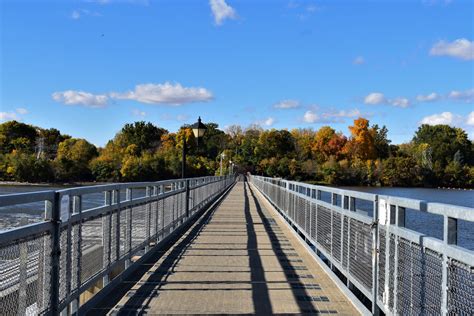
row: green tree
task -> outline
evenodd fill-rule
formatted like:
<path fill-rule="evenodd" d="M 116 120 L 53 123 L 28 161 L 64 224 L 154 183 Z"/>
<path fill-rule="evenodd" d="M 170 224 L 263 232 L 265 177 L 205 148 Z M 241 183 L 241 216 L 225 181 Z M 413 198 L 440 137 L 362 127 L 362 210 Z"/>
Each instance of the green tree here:
<path fill-rule="evenodd" d="M 98 155 L 96 147 L 83 139 L 70 138 L 72 139 L 67 139 L 59 144 L 57 154 L 55 161 L 57 176 L 57 178 L 63 181 L 69 181 L 92 180 L 92 173 L 89 167 L 90 161 Z"/>
<path fill-rule="evenodd" d="M 5 154 L 12 152 L 13 149 L 20 150 L 31 153 L 34 152 L 36 139 L 38 135 L 36 128 L 30 125 L 22 123 L 15 121 L 9 121 L 4 123 L 0 124 L 0 152 Z"/>
<path fill-rule="evenodd" d="M 56 156 L 59 144 L 63 141 L 72 138 L 68 135 L 62 135 L 59 130 L 53 128 L 48 129 L 38 129 L 39 133 L 38 138 L 36 142 L 38 147 L 42 146 L 43 153 L 43 157 L 47 159 L 54 159 Z"/>
<path fill-rule="evenodd" d="M 36 159 L 36 155 L 14 150 L 7 157 L 7 162 L 8 166 L 7 171 L 11 179 L 16 181 L 25 182 L 49 182 L 54 180 L 54 172 L 50 161 L 46 159 Z"/>
<path fill-rule="evenodd" d="M 167 130 L 157 127 L 150 122 L 146 123 L 144 121 L 140 121 L 132 124 L 126 124 L 116 136 L 116 141 L 119 146 L 125 148 L 132 144 L 136 145 L 140 153 L 144 151 L 151 151 L 155 150 L 160 146 L 161 142 L 161 138 L 163 134 L 167 133 Z"/>
<path fill-rule="evenodd" d="M 286 130 L 277 130 L 273 129 L 271 130 L 265 131 L 260 134 L 255 150 L 255 154 L 259 158 L 263 159 L 268 158 L 266 159 L 277 157 L 275 158 L 280 158 L 285 156 L 289 157 L 293 156 L 295 151 L 294 140 L 290 132 Z"/>
<path fill-rule="evenodd" d="M 380 159 L 384 159 L 389 157 L 390 153 L 390 145 L 391 141 L 388 138 L 388 130 L 385 125 L 381 128 L 376 124 L 372 126 L 371 130 L 372 136 L 374 140 L 374 145 L 376 153 L 376 157 Z"/>
<path fill-rule="evenodd" d="M 457 152 L 458 158 L 460 155 L 466 164 L 473 164 L 472 149 L 472 144 L 469 140 L 466 132 L 460 128 L 452 127 L 448 125 L 430 125 L 422 124 L 414 135 L 413 142 L 417 145 L 426 144 L 430 148 L 432 160 L 440 163 L 443 169 L 450 162 L 454 160 Z"/>
<path fill-rule="evenodd" d="M 391 186 L 401 186 L 405 187 L 410 186 L 415 186 L 420 184 L 419 179 L 419 168 L 417 165 L 416 160 L 411 157 L 390 157 L 383 162 L 383 169 L 381 177 L 381 181 L 384 185 Z"/>

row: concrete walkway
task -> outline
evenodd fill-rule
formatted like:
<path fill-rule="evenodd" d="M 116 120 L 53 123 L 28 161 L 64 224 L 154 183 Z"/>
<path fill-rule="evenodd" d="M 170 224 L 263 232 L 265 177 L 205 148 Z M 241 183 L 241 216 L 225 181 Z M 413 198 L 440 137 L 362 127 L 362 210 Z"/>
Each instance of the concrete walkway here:
<path fill-rule="evenodd" d="M 156 263 L 146 266 L 147 271 L 140 279 L 124 281 L 129 285 L 127 291 L 117 303 L 112 300 L 91 312 L 126 315 L 147 314 L 256 314 L 263 315 L 289 313 L 304 314 L 326 314 L 355 315 L 359 313 L 325 273 L 272 209 L 267 209 L 257 196 L 256 189 L 240 181 L 217 208 L 204 214 Z"/>

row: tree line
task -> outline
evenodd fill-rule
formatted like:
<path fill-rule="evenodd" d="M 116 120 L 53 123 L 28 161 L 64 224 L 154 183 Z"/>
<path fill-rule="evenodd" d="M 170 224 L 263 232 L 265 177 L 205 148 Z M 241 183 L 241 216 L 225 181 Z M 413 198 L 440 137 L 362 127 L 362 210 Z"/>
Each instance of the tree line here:
<path fill-rule="evenodd" d="M 185 125 L 175 133 L 143 121 L 127 124 L 102 148 L 98 148 L 87 141 L 62 134 L 55 128 L 45 129 L 15 121 L 11 121 L 0 124 L 0 180 L 27 182 L 74 182 L 93 181 L 108 182 L 131 181 L 151 181 L 181 177 L 181 156 L 184 136 L 187 142 L 187 176 L 215 175 L 220 173 L 220 154 L 225 153 L 224 172 L 228 171 L 229 160 L 238 166 L 233 170 L 315 183 L 339 185 L 427 186 L 474 187 L 474 145 L 464 130 L 446 125 L 421 125 L 410 142 L 394 146 L 387 136 L 388 131 L 385 126 L 371 125 L 366 118 L 357 118 L 349 128 L 349 138 L 327 125 L 319 129 L 265 130 L 256 125 L 245 128 L 235 125 L 229 127 L 225 133 L 214 123 L 208 123 L 206 133 L 198 146 L 190 129 Z"/>

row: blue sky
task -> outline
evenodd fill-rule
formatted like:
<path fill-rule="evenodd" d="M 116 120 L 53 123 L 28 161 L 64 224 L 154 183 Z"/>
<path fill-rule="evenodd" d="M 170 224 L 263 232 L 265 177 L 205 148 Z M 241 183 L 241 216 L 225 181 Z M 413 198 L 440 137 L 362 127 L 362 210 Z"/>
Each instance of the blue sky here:
<path fill-rule="evenodd" d="M 443 123 L 464 128 L 474 140 L 474 2 L 457 0 L 368 1 L 186 0 L 99 0 L 44 1 L 1 0 L 0 4 L 1 36 L 0 121 L 14 119 L 44 127 L 54 127 L 74 137 L 80 137 L 102 146 L 126 123 L 145 119 L 174 132 L 184 123 L 193 123 L 200 115 L 204 122 L 217 122 L 221 128 L 235 124 L 246 126 L 257 123 L 266 128 L 318 128 L 327 124 L 347 134 L 347 126 L 360 115 L 389 128 L 389 136 L 394 143 L 408 142 L 421 122 L 432 124 Z"/>

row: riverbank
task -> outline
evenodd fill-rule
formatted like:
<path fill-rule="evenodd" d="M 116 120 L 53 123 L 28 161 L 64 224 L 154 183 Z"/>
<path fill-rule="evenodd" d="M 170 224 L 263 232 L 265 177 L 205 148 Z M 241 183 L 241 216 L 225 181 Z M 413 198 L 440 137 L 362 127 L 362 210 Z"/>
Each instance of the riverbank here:
<path fill-rule="evenodd" d="M 452 190 L 457 191 L 474 191 L 474 188 L 467 187 L 463 188 L 449 187 L 445 187 L 437 186 L 439 187 L 421 186 L 415 186 L 399 187 L 395 187 L 379 185 L 364 185 L 366 186 L 361 186 L 359 187 L 376 188 L 395 188 L 393 189 L 400 188 L 413 189 L 417 188 L 426 189 Z M 330 184 L 324 181 L 301 181 L 304 183 L 315 185 L 323 186 L 336 187 L 344 188 L 345 187 L 354 187 L 351 185 L 336 185 Z"/>
<path fill-rule="evenodd" d="M 89 186 L 107 184 L 111 184 L 114 182 L 82 182 L 60 183 L 55 183 L 43 182 L 35 183 L 27 182 L 5 181 L 0 181 L 0 186 L 19 186 L 30 187 L 28 186 L 35 187 L 76 187 Z"/>

